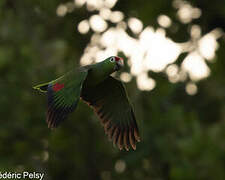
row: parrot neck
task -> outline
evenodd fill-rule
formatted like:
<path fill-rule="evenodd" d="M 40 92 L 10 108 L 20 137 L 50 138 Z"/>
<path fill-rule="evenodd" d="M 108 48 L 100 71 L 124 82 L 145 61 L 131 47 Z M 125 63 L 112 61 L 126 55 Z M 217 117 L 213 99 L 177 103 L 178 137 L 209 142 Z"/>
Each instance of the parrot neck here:
<path fill-rule="evenodd" d="M 88 73 L 88 75 L 86 79 L 86 85 L 89 86 L 94 86 L 105 80 L 108 76 L 114 72 L 114 71 L 113 67 L 106 66 L 108 65 L 103 63 L 97 63 L 99 64 L 94 64 L 92 68 L 91 67 Z"/>

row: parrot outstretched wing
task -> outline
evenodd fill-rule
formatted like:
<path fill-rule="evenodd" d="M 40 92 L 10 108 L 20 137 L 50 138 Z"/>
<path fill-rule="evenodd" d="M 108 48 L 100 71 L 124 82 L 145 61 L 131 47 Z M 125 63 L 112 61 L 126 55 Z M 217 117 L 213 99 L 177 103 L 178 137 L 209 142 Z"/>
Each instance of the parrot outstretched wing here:
<path fill-rule="evenodd" d="M 89 105 L 94 108 L 95 111 L 99 117 L 102 124 L 104 126 L 105 132 L 109 137 L 109 138 L 113 140 L 113 143 L 117 145 L 120 150 L 124 148 L 128 151 L 130 146 L 135 150 L 136 148 L 136 142 L 139 142 L 140 140 L 138 128 L 132 106 L 129 101 L 126 93 L 125 88 L 121 82 L 117 80 L 110 76 L 106 79 L 100 83 L 96 86 L 89 88 L 84 87 L 81 94 L 81 98 Z"/>
<path fill-rule="evenodd" d="M 48 104 L 47 112 L 47 116 L 46 120 L 48 124 L 48 127 L 52 128 L 57 127 L 60 122 L 67 118 L 68 114 L 74 111 L 80 98 L 80 95 L 83 83 L 88 73 L 87 71 L 82 71 L 78 69 L 78 70 L 71 71 L 58 79 L 55 80 L 49 83 L 47 88 Z"/>

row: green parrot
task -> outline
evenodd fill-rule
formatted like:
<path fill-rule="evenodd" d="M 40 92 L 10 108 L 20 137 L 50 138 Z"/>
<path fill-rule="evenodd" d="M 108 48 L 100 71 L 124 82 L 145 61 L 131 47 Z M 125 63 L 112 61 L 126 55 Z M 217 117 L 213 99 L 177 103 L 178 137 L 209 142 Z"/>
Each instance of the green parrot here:
<path fill-rule="evenodd" d="M 34 89 L 47 93 L 47 115 L 46 119 L 49 128 L 56 128 L 62 121 L 66 119 L 68 115 L 75 110 L 80 99 L 81 99 L 94 109 L 101 122 L 104 127 L 105 132 L 117 147 L 121 150 L 124 148 L 128 151 L 130 147 L 135 150 L 136 148 L 136 143 L 140 141 L 140 138 L 138 128 L 132 106 L 129 100 L 124 86 L 122 82 L 109 75 L 114 72 L 120 70 L 123 65 L 123 59 L 116 56 L 111 56 L 103 61 L 95 64 L 84 66 L 74 69 L 55 80 L 35 86 Z"/>

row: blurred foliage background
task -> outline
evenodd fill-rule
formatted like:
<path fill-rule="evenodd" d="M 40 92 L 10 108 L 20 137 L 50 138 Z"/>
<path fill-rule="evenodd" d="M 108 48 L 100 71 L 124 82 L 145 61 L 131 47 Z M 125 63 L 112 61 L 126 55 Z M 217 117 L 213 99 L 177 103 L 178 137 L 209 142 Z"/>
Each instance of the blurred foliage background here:
<path fill-rule="evenodd" d="M 150 1 L 138 0 L 131 1 L 101 0 L 86 1 L 78 0 L 50 0 L 46 1 L 38 0 L 0 0 L 0 113 L 1 117 L 0 136 L 0 171 L 19 172 L 24 171 L 37 171 L 45 173 L 45 179 L 109 180 L 114 179 L 132 180 L 165 179 L 181 180 L 210 179 L 225 180 L 225 60 L 225 38 L 223 32 L 225 28 L 225 0 L 184 1 L 178 0 L 173 1 L 157 0 Z M 107 29 L 118 25 L 124 27 L 131 17 L 137 18 L 144 28 L 150 26 L 154 29 L 164 30 L 168 38 L 175 43 L 190 42 L 185 44 L 186 50 L 182 51 L 174 58 L 172 62 L 168 62 L 162 70 L 148 70 L 147 75 L 151 78 L 150 87 L 145 88 L 136 82 L 138 75 L 130 70 L 132 63 L 127 63 L 125 78 L 127 90 L 135 109 L 141 132 L 142 142 L 137 145 L 137 150 L 128 152 L 116 150 L 107 139 L 96 116 L 86 104 L 80 102 L 75 112 L 56 130 L 49 130 L 45 122 L 46 97 L 32 89 L 34 85 L 54 79 L 69 70 L 80 65 L 80 59 L 86 57 L 85 64 L 88 60 L 85 54 L 93 36 L 97 34 L 101 36 Z M 192 67 L 198 73 L 204 68 L 208 69 L 206 74 L 196 80 L 190 73 L 186 72 L 187 77 L 180 81 L 169 78 L 166 70 L 171 64 L 180 70 L 183 61 L 193 49 L 190 34 L 193 24 L 197 29 L 193 34 L 200 38 L 213 31 L 217 47 L 212 50 L 214 54 L 210 57 L 210 61 L 202 60 L 206 66 Z M 93 24 L 87 25 L 90 17 L 97 14 L 104 4 L 111 12 L 119 10 L 118 18 L 122 12 L 123 24 L 119 24 L 120 19 L 104 20 L 108 25 L 96 30 Z M 138 32 L 131 25 L 124 30 L 132 39 L 138 39 Z M 116 53 L 131 61 L 132 56 L 119 49 Z M 191 19 L 188 15 L 188 8 L 192 7 L 196 13 Z M 165 21 L 159 21 L 159 15 L 163 15 Z M 79 28 L 79 23 L 86 19 L 83 25 Z M 187 9 L 179 12 L 184 5 Z M 99 45 L 102 52 L 105 48 Z M 94 62 L 95 58 L 90 55 Z"/>

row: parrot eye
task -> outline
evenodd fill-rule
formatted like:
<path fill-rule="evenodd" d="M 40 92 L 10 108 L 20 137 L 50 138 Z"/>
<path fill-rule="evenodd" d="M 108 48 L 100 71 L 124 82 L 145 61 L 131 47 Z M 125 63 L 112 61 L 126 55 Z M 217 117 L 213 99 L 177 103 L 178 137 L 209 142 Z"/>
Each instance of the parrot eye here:
<path fill-rule="evenodd" d="M 110 60 L 110 62 L 115 62 L 115 57 L 111 57 Z"/>

